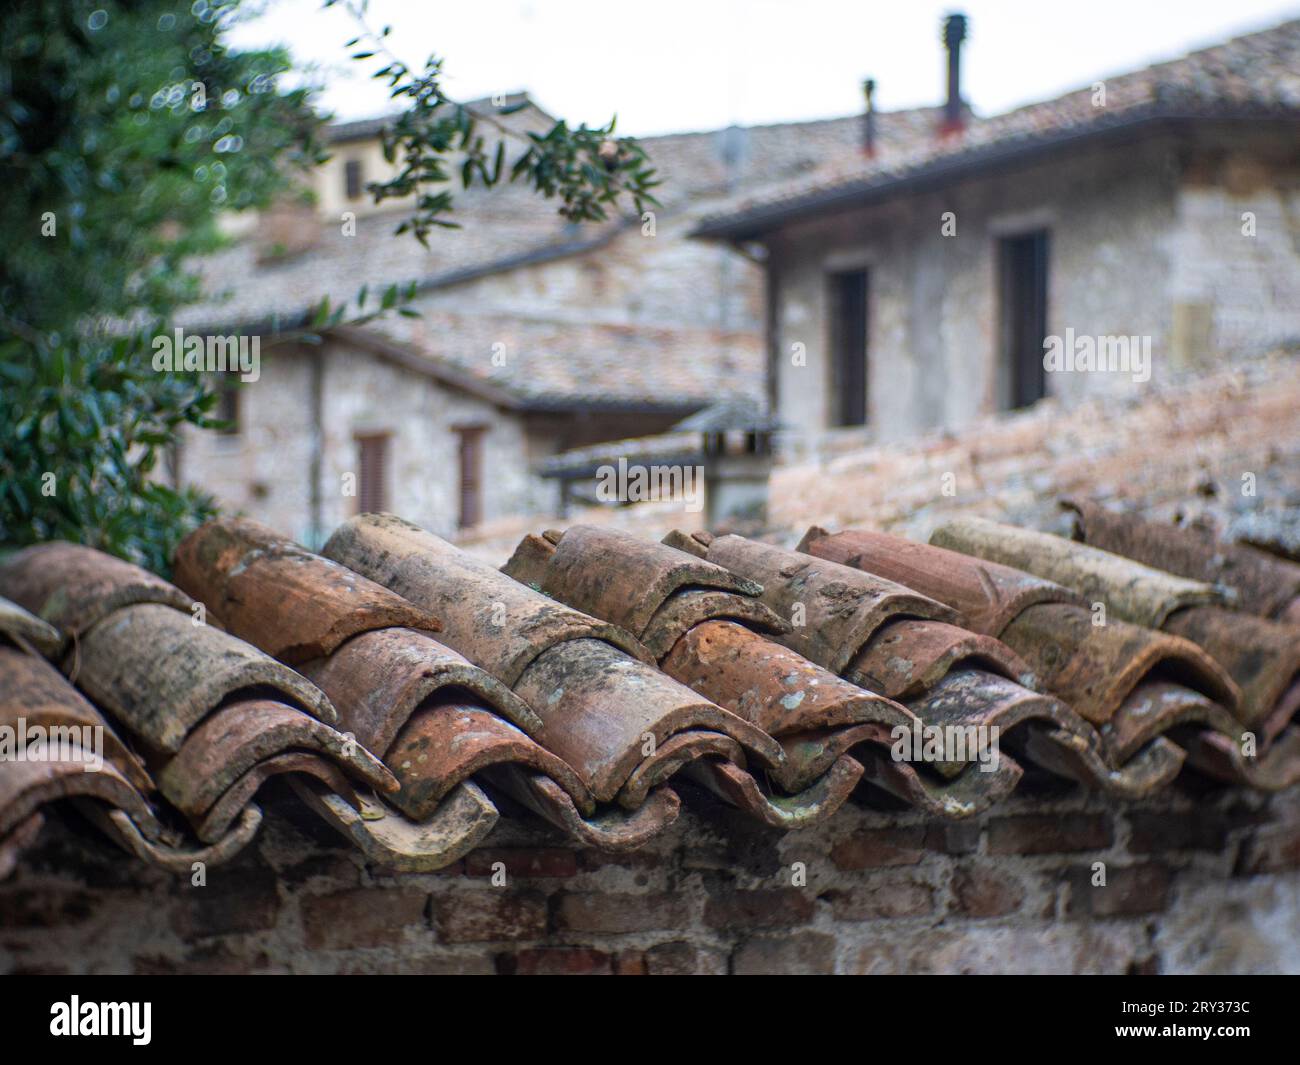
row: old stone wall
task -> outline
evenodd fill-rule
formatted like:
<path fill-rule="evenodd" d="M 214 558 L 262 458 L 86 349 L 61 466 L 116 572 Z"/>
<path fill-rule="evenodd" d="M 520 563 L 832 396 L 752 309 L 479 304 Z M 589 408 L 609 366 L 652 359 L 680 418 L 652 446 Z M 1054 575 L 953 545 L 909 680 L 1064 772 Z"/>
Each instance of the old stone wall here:
<path fill-rule="evenodd" d="M 1024 972 L 1300 973 L 1300 803 L 1295 795 L 1267 800 L 1245 793 L 1173 794 L 1153 803 L 1119 803 L 1041 782 L 969 823 L 929 824 L 916 815 L 849 802 L 826 827 L 781 835 L 764 829 L 701 793 L 685 789 L 685 812 L 673 830 L 641 851 L 615 856 L 581 848 L 532 819 L 505 817 L 485 847 L 437 875 L 397 875 L 368 865 L 274 782 L 262 793 L 269 811 L 259 839 L 231 865 L 210 869 L 204 888 L 147 869 L 100 839 L 72 813 L 55 817 L 12 879 L 0 885 L 0 969 L 13 973 L 57 972 L 816 973 Z"/>
<path fill-rule="evenodd" d="M 597 250 L 489 275 L 422 295 L 412 303 L 422 317 L 384 321 L 384 330 L 464 372 L 492 379 L 521 395 L 581 393 L 652 405 L 698 395 L 702 404 L 718 394 L 706 381 L 726 380 L 736 391 L 762 394 L 761 271 L 753 263 L 718 245 L 687 239 L 691 219 L 678 211 L 657 216 L 653 236 L 636 225 Z M 333 339 L 318 349 L 275 349 L 264 356 L 261 379 L 241 388 L 239 434 L 187 433 L 181 478 L 214 493 L 222 504 L 305 540 L 311 539 L 310 476 L 313 361 L 323 365 L 322 528 L 327 532 L 355 511 L 355 500 L 341 496 L 342 474 L 357 471 L 357 433 L 390 433 L 388 497 L 392 509 L 444 537 L 456 534 L 459 485 L 456 426 L 485 424 L 484 522 L 514 515 L 559 512 L 559 485 L 534 475 L 536 463 L 563 448 L 665 430 L 679 415 L 565 414 L 558 418 L 506 410 Z M 499 348 L 506 365 L 491 362 Z"/>
<path fill-rule="evenodd" d="M 215 494 L 226 510 L 245 513 L 306 543 L 311 540 L 311 460 L 313 441 L 313 376 L 321 373 L 322 404 L 321 527 L 325 534 L 356 512 L 357 496 L 345 494 L 345 474 L 359 474 L 359 434 L 389 434 L 386 491 L 389 508 L 445 537 L 456 534 L 459 502 L 458 427 L 485 425 L 483 466 L 484 516 L 487 521 L 504 515 L 554 509 L 555 487 L 531 475 L 527 456 L 527 430 L 522 419 L 480 399 L 336 341 L 317 349 L 276 351 L 264 358 L 260 380 L 240 386 L 240 432 L 228 435 L 188 432 L 183 449 L 181 478 Z"/>
<path fill-rule="evenodd" d="M 1255 353 L 1300 334 L 1294 161 L 1251 143 L 1191 144 L 1168 136 L 1072 152 L 1069 156 L 789 228 L 773 246 L 771 278 L 776 300 L 778 388 L 789 453 L 804 455 L 831 429 L 829 272 L 866 268 L 869 274 L 869 431 L 877 440 L 898 440 L 932 427 L 958 428 L 1004 404 L 1006 382 L 1000 355 L 998 240 L 1038 229 L 1049 231 L 1048 334 L 1151 337 L 1151 377 L 1159 381 L 1189 367 Z M 1130 398 L 1146 386 L 1127 373 L 1049 374 L 1047 392 L 1070 404 L 1091 396 Z M 1255 237 L 1243 235 L 1241 214 L 1249 209 L 1258 217 Z M 948 212 L 956 232 L 945 236 L 942 226 Z M 805 364 L 792 357 L 800 343 Z"/>

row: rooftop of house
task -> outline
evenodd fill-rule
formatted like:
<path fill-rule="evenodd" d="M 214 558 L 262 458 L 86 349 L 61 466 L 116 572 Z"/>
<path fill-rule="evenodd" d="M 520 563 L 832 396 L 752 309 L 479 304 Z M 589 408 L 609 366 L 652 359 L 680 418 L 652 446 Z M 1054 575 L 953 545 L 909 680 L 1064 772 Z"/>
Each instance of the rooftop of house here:
<path fill-rule="evenodd" d="M 406 212 L 400 206 L 359 214 L 353 235 L 345 235 L 338 219 L 305 212 L 286 216 L 291 235 L 283 247 L 275 243 L 276 226 L 264 225 L 235 237 L 229 246 L 198 264 L 208 299 L 185 310 L 180 320 L 191 328 L 286 328 L 304 324 L 308 310 L 326 296 L 334 307 L 354 300 L 363 283 L 374 293 L 389 285 L 413 283 L 424 294 L 491 275 L 599 251 L 642 223 L 635 216 L 579 225 L 565 222 L 551 204 L 519 184 L 459 191 L 452 217 L 462 228 L 436 232 L 426 249 L 408 234 L 393 234 Z M 437 311 L 423 333 L 410 321 L 384 321 L 368 328 L 422 359 L 492 384 L 503 403 L 539 407 L 648 405 L 687 412 L 722 394 L 761 395 L 761 356 L 742 343 L 720 360 L 699 359 L 701 345 L 727 347 L 726 336 L 663 319 L 608 324 L 556 314 L 556 345 L 546 341 L 547 321 L 538 322 L 526 345 L 514 345 L 519 358 L 497 367 L 481 356 L 511 328 L 512 316 Z M 661 236 L 688 229 L 691 219 L 736 190 L 811 171 L 834 159 L 861 152 L 861 117 L 674 134 L 642 140 L 663 184 L 655 193 L 663 205 L 658 221 Z M 931 108 L 880 114 L 878 139 L 890 145 L 924 137 L 935 119 Z M 331 127 L 334 144 L 376 139 L 382 118 Z M 529 105 L 509 117 L 514 123 L 544 124 L 548 118 L 522 94 L 508 98 L 506 106 Z M 471 107 L 491 107 L 490 101 L 476 101 Z M 562 358 L 556 347 L 563 332 Z"/>
<path fill-rule="evenodd" d="M 232 858 L 258 833 L 262 785 L 284 776 L 304 803 L 380 868 L 435 871 L 483 845 L 500 817 L 535 819 L 597 851 L 633 851 L 663 833 L 681 809 L 680 780 L 709 791 L 752 821 L 782 830 L 821 824 L 848 802 L 908 806 L 938 823 L 966 820 L 998 804 L 1023 780 L 1046 779 L 1123 798 L 1232 785 L 1271 793 L 1300 782 L 1300 565 L 1268 552 L 1073 499 L 1064 536 L 962 517 L 939 526 L 929 544 L 874 532 L 807 530 L 796 551 L 735 535 L 673 532 L 661 541 L 590 524 L 525 536 L 501 570 L 392 515 L 362 515 L 340 526 L 319 556 L 246 519 L 220 519 L 197 530 L 177 549 L 174 584 L 86 547 L 55 542 L 21 550 L 0 564 L 0 726 L 27 754 L 0 763 L 0 871 L 8 872 L 40 831 L 45 805 L 69 799 L 129 853 L 175 873 Z M 48 730 L 49 747 L 34 747 L 37 728 Z"/>
<path fill-rule="evenodd" d="M 1156 128 L 1173 121 L 1281 119 L 1293 125 L 1300 116 L 1300 20 L 1295 20 L 1103 81 L 1100 88 L 1091 86 L 989 118 L 970 117 L 959 131 L 940 134 L 933 125 L 929 136 L 882 144 L 874 156 L 832 159 L 812 173 L 776 180 L 763 189 L 741 191 L 724 209 L 710 214 L 694 229 L 697 236 L 739 241 L 756 239 L 773 228 L 828 211 L 861 205 L 896 194 L 934 187 L 1016 161 L 1103 137 Z"/>

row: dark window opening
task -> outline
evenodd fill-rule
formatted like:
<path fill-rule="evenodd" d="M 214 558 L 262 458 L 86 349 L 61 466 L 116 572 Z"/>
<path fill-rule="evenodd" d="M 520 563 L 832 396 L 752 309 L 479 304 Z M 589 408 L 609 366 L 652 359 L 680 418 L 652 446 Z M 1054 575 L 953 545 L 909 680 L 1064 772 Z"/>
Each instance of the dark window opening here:
<path fill-rule="evenodd" d="M 236 372 L 218 373 L 215 388 L 217 399 L 213 415 L 221 424 L 217 430 L 220 434 L 237 435 L 240 431 L 240 420 L 241 406 L 240 383 Z"/>
<path fill-rule="evenodd" d="M 387 461 L 389 438 L 388 434 L 373 434 L 356 437 L 359 454 L 357 496 L 359 513 L 380 513 L 388 510 L 387 493 Z"/>
<path fill-rule="evenodd" d="M 868 273 L 864 270 L 831 274 L 831 368 L 830 381 L 833 424 L 837 426 L 860 426 L 866 424 L 868 409 Z"/>
<path fill-rule="evenodd" d="M 1031 405 L 1046 395 L 1046 371 L 1044 365 L 1044 343 L 1047 335 L 1048 235 L 1045 230 L 1001 240 L 1000 259 L 1002 304 L 1001 321 L 1004 374 L 1003 396 L 1007 409 L 1017 409 Z"/>
<path fill-rule="evenodd" d="M 180 490 L 182 482 L 183 444 L 182 438 L 178 436 L 165 448 L 165 470 L 168 482 L 173 489 Z"/>
<path fill-rule="evenodd" d="M 361 160 L 351 159 L 344 162 L 345 193 L 348 200 L 357 200 L 363 195 L 363 173 Z"/>
<path fill-rule="evenodd" d="M 469 426 L 456 429 L 459 436 L 459 508 L 458 527 L 469 528 L 480 524 L 483 519 L 483 491 L 484 439 L 486 426 Z"/>

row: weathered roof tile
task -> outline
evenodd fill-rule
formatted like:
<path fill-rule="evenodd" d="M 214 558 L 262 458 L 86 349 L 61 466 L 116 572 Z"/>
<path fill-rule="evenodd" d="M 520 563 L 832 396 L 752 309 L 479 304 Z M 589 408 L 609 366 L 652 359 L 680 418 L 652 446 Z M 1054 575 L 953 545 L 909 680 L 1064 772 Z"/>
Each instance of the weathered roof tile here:
<path fill-rule="evenodd" d="M 1133 515 L 1120 513 L 1089 500 L 1067 500 L 1064 504 L 1076 513 L 1079 538 L 1091 545 L 1193 580 L 1233 587 L 1239 608 L 1266 618 L 1283 619 L 1300 599 L 1300 565 L 1277 557 L 1250 545 L 1225 543 L 1216 539 L 1208 530 L 1145 521 Z"/>
<path fill-rule="evenodd" d="M 967 629 L 996 638 L 1026 607 L 1038 603 L 1072 603 L 1083 606 L 1082 598 L 1067 588 L 1025 572 L 960 553 L 882 533 L 854 529 L 832 534 L 814 526 L 806 533 L 797 550 L 897 582 L 958 610 Z"/>
<path fill-rule="evenodd" d="M 146 603 L 163 604 L 188 613 L 193 601 L 175 586 L 137 566 L 88 547 L 57 541 L 21 549 L 0 563 L 0 593 L 70 636 L 78 636 L 121 607 Z"/>
<path fill-rule="evenodd" d="M 189 596 L 143 571 L 70 544 L 20 552 L 0 570 L 0 583 L 17 605 L 0 602 L 0 722 L 102 728 L 105 771 L 88 774 L 76 757 L 0 765 L 0 876 L 39 829 L 43 804 L 68 795 L 129 852 L 176 873 L 230 857 L 250 841 L 262 817 L 252 800 L 268 777 L 284 774 L 305 801 L 380 867 L 424 872 L 454 862 L 485 839 L 501 815 L 480 782 L 589 846 L 631 850 L 666 830 L 681 808 L 672 780 L 691 780 L 771 828 L 792 829 L 831 817 L 862 781 L 895 794 L 931 817 L 964 818 L 988 809 L 1018 784 L 1023 761 L 1116 795 L 1138 798 L 1167 783 L 1185 766 L 1232 783 L 1272 791 L 1300 782 L 1300 641 L 1293 628 L 1213 604 L 1220 592 L 1087 546 L 1009 527 L 964 525 L 974 558 L 874 534 L 809 532 L 800 554 L 734 536 L 672 535 L 663 545 L 584 526 L 525 539 L 502 574 L 398 518 L 369 515 L 347 523 L 330 542 L 331 562 L 248 522 L 214 522 L 187 541 L 177 572 L 233 634 L 192 615 Z M 897 756 L 903 734 L 930 744 L 916 760 Z M 61 664 L 107 718 L 40 656 L 63 653 Z M 42 611 L 76 638 L 69 644 L 28 611 Z M 969 739 L 998 729 L 999 747 L 970 749 Z M 1114 616 L 1099 626 L 1087 604 L 1097 595 Z M 305 678 L 238 637 L 302 665 Z M 1161 622 L 1160 631 L 1121 618 Z"/>
<path fill-rule="evenodd" d="M 176 755 L 159 771 L 158 780 L 164 795 L 199 827 L 199 837 L 208 843 L 224 834 L 243 802 L 225 804 L 223 817 L 209 818 L 214 806 L 237 786 L 250 800 L 258 785 L 277 771 L 310 772 L 332 784 L 342 782 L 342 793 L 356 801 L 351 786 L 339 777 L 341 771 L 379 791 L 396 791 L 397 783 L 376 757 L 359 744 L 295 708 L 265 698 L 243 698 L 224 703 L 190 731 Z M 293 754 L 292 762 L 272 761 Z"/>
<path fill-rule="evenodd" d="M 151 746 L 169 754 L 178 753 L 187 735 L 206 715 L 233 695 L 267 688 L 326 723 L 334 723 L 338 717 L 326 696 L 305 678 L 241 640 L 210 625 L 194 623 L 189 612 L 183 614 L 167 606 L 150 603 L 125 607 L 104 619 L 82 637 L 70 667 L 79 686 Z"/>
<path fill-rule="evenodd" d="M 330 654 L 345 641 L 361 633 L 400 626 L 436 632 L 440 624 L 434 615 L 338 563 L 309 552 L 258 523 L 243 518 L 209 522 L 191 534 L 176 549 L 175 582 L 205 604 L 226 629 L 288 665 L 295 665 Z"/>
<path fill-rule="evenodd" d="M 856 569 L 734 535 L 707 538 L 703 557 L 763 585 L 762 599 L 780 617 L 792 625 L 791 631 L 775 638 L 833 672 L 840 673 L 887 618 L 903 615 L 950 622 L 959 621 L 955 610 L 899 584 Z M 681 537 L 673 537 L 672 543 L 682 543 Z"/>
<path fill-rule="evenodd" d="M 37 652 L 49 658 L 55 657 L 63 646 L 63 636 L 56 628 L 10 600 L 0 596 L 0 636 L 20 646 L 25 643 Z"/>
<path fill-rule="evenodd" d="M 1126 558 L 1053 535 L 972 517 L 951 520 L 938 528 L 931 537 L 932 544 L 1025 571 L 1073 589 L 1091 602 L 1103 602 L 1117 618 L 1158 630 L 1173 612 L 1195 605 L 1223 605 L 1228 592 L 1212 585 L 1175 576 Z"/>

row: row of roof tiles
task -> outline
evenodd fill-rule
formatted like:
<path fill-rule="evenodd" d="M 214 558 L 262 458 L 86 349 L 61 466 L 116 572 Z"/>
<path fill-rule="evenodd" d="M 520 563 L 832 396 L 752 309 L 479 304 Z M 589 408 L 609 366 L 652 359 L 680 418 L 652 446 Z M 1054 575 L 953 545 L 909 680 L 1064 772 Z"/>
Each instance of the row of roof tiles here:
<path fill-rule="evenodd" d="M 672 823 L 681 807 L 676 781 L 689 779 L 770 826 L 794 829 L 830 817 L 862 781 L 940 818 L 971 817 L 1015 789 L 1027 765 L 1124 798 L 1146 795 L 1186 772 L 1275 791 L 1300 781 L 1300 566 L 1247 547 L 1217 544 L 1189 530 L 1151 525 L 1077 502 L 1077 541 L 974 519 L 948 523 L 925 545 L 874 532 L 810 530 L 795 552 L 738 536 L 671 533 L 662 544 L 588 525 L 526 537 L 500 571 L 396 516 L 362 515 L 339 528 L 318 556 L 248 520 L 218 520 L 194 532 L 177 550 L 174 584 L 89 548 L 55 542 L 20 551 L 0 565 L 0 766 L 0 874 L 37 835 L 46 802 L 68 798 L 132 854 L 177 872 L 226 859 L 250 842 L 262 817 L 255 795 L 270 776 L 285 775 L 303 800 L 378 865 L 401 870 L 435 870 L 477 847 L 500 817 L 493 796 L 508 795 L 576 839 L 607 850 L 637 847 Z M 998 728 L 998 748 L 967 744 L 981 725 Z"/>

